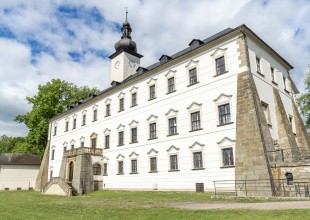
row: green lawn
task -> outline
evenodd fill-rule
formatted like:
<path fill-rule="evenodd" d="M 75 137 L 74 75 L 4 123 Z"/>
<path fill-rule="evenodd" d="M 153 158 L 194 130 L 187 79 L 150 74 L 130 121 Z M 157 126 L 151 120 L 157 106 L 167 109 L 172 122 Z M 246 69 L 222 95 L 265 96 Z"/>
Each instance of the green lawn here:
<path fill-rule="evenodd" d="M 199 211 L 175 209 L 167 206 L 168 203 L 185 201 L 210 202 L 219 202 L 219 200 L 212 199 L 210 193 L 188 193 L 166 192 L 139 192 L 117 191 L 100 191 L 88 194 L 84 196 L 70 197 L 43 195 L 41 193 L 29 191 L 2 191 L 0 194 L 0 218 L 5 220 L 10 219 L 75 219 L 145 219 L 187 219 L 222 219 L 233 220 L 248 219 L 252 220 L 259 219 L 279 219 L 283 220 L 290 219 L 309 219 L 310 211 L 305 209 L 295 210 L 262 211 L 250 210 L 207 210 Z M 247 202 L 247 199 L 242 199 L 238 202 Z M 249 199 L 248 202 L 254 202 L 258 200 Z M 226 200 L 220 200 L 222 203 Z M 231 200 L 226 202 L 233 202 Z"/>

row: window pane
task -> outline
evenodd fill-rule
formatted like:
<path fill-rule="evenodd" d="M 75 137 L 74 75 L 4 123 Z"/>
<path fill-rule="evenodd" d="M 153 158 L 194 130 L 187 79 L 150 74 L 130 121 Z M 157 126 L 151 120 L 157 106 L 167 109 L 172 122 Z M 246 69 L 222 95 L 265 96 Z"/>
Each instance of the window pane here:
<path fill-rule="evenodd" d="M 131 172 L 133 173 L 137 173 L 137 160 L 131 160 Z"/>
<path fill-rule="evenodd" d="M 177 155 L 170 155 L 170 169 L 173 170 L 178 170 L 178 168 Z"/>
<path fill-rule="evenodd" d="M 193 112 L 195 113 L 191 113 L 191 118 L 192 130 L 197 130 L 201 128 L 200 125 L 200 112 Z"/>
<path fill-rule="evenodd" d="M 226 149 L 222 149 L 223 167 L 224 166 L 232 166 L 234 165 L 233 152 L 232 148 L 224 148 Z"/>
<path fill-rule="evenodd" d="M 153 85 L 149 87 L 150 89 L 150 99 L 154 99 L 155 97 L 155 85 Z"/>
<path fill-rule="evenodd" d="M 151 158 L 150 159 L 150 171 L 157 171 L 157 158 L 155 157 Z"/>
<path fill-rule="evenodd" d="M 216 71 L 217 75 L 225 73 L 225 63 L 224 56 L 221 57 L 217 59 L 216 60 Z"/>
<path fill-rule="evenodd" d="M 100 164 L 94 164 L 93 167 L 93 175 L 101 175 L 101 168 Z"/>
<path fill-rule="evenodd" d="M 194 69 L 189 70 L 189 77 L 190 85 L 192 85 L 197 83 L 197 73 L 196 68 L 192 68 Z"/>
<path fill-rule="evenodd" d="M 194 168 L 201 168 L 203 167 L 202 158 L 202 152 L 194 152 L 193 157 L 194 155 L 193 161 L 194 159 Z"/>
<path fill-rule="evenodd" d="M 231 122 L 230 107 L 230 105 L 228 104 L 224 104 L 226 105 L 222 105 L 218 107 L 219 111 L 219 121 L 220 125 L 226 124 Z"/>
<path fill-rule="evenodd" d="M 170 119 L 169 120 L 169 135 L 172 135 L 177 134 L 177 127 L 176 118 L 172 118 Z"/>
<path fill-rule="evenodd" d="M 175 90 L 174 77 L 170 78 L 168 80 L 168 93 L 173 92 Z"/>
<path fill-rule="evenodd" d="M 156 137 L 156 123 L 152 123 L 148 126 L 150 126 L 150 139 L 155 139 Z"/>
<path fill-rule="evenodd" d="M 131 131 L 131 136 L 132 134 L 131 141 L 132 143 L 136 143 L 137 141 L 137 128 L 132 128 Z"/>
<path fill-rule="evenodd" d="M 107 135 L 105 137 L 105 148 L 109 148 L 109 144 L 110 140 L 109 141 L 110 138 L 109 137 L 111 136 Z"/>
<path fill-rule="evenodd" d="M 123 161 L 119 161 L 118 164 L 118 172 L 119 174 L 123 174 Z"/>
<path fill-rule="evenodd" d="M 104 163 L 103 166 L 103 175 L 107 175 L 107 163 Z"/>
<path fill-rule="evenodd" d="M 122 130 L 120 133 L 119 131 L 119 146 L 123 145 L 124 143 L 123 138 L 124 140 L 124 134 Z"/>

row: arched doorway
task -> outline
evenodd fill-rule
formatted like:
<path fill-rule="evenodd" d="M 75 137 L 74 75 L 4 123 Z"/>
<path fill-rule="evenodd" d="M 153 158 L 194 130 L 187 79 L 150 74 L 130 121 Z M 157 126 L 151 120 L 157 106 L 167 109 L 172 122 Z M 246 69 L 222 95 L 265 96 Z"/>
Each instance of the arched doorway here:
<path fill-rule="evenodd" d="M 71 161 L 69 165 L 69 181 L 72 182 L 73 177 L 74 165 L 73 161 Z"/>

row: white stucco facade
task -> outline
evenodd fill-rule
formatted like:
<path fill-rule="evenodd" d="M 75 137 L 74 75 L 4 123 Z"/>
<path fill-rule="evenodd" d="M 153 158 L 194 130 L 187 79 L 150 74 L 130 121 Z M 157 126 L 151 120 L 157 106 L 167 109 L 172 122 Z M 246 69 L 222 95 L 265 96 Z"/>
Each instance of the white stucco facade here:
<path fill-rule="evenodd" d="M 58 176 L 60 172 L 64 149 L 77 148 L 81 147 L 81 139 L 85 147 L 91 147 L 91 134 L 97 134 L 96 147 L 103 150 L 102 157 L 94 157 L 92 162 L 101 164 L 101 174 L 94 176 L 94 180 L 103 181 L 102 187 L 106 189 L 167 190 L 181 190 L 194 191 L 196 183 L 204 183 L 205 190 L 213 190 L 213 180 L 235 180 L 234 159 L 230 160 L 228 165 L 223 163 L 224 149 L 232 149 L 232 158 L 235 154 L 237 101 L 237 75 L 247 69 L 238 67 L 241 63 L 238 39 L 240 33 L 219 41 L 213 40 L 208 46 L 199 48 L 176 58 L 113 88 L 79 105 L 56 117 L 50 121 L 50 136 L 49 175 Z M 249 38 L 248 43 L 248 50 L 251 70 L 261 101 L 268 104 L 271 124 L 270 131 L 273 139 L 277 139 L 277 129 L 272 92 L 273 87 L 279 90 L 286 112 L 292 115 L 292 91 L 291 86 L 287 86 L 285 92 L 283 82 L 284 75 L 290 85 L 288 72 L 285 67 L 263 48 Z M 225 105 L 229 106 L 229 120 L 221 124 L 219 120 L 220 116 L 219 107 Z M 225 65 L 225 71 L 217 75 L 216 60 L 223 57 Z M 169 135 L 169 122 L 171 118 L 176 118 L 176 134 Z M 192 113 L 199 113 L 199 128 L 192 128 L 193 124 Z M 256 56 L 260 56 L 261 62 L 262 74 L 258 74 L 256 70 Z M 197 82 L 191 85 L 190 71 L 196 68 Z M 270 66 L 274 67 L 274 72 L 277 85 L 271 81 Z M 133 128 L 137 130 L 137 142 L 131 144 Z M 174 77 L 174 91 L 169 91 L 168 80 Z M 155 136 L 151 137 L 151 125 L 156 122 L 156 129 Z M 174 154 L 177 159 L 177 165 L 171 169 L 171 161 Z M 124 143 L 119 147 L 119 132 L 123 132 Z M 155 86 L 155 97 L 150 97 L 150 86 Z M 151 168 L 152 158 L 156 158 L 156 169 Z M 120 99 L 124 99 L 124 110 L 120 110 Z M 132 96 L 136 94 L 136 105 L 132 106 Z M 106 136 L 109 136 L 109 148 L 106 148 Z M 124 62 L 116 71 L 112 70 L 112 75 L 118 73 Z M 124 53 L 119 55 L 122 61 L 126 57 Z M 107 115 L 107 105 L 110 105 L 110 115 Z M 136 161 L 136 169 L 132 167 L 132 160 Z M 120 161 L 124 172 L 119 172 Z M 83 126 L 83 115 L 86 115 L 86 122 Z M 194 158 L 201 156 L 201 163 Z M 94 110 L 98 118 L 94 121 Z M 72 127 L 76 119 L 76 128 Z M 103 170 L 105 165 L 107 169 L 105 174 Z M 66 131 L 66 122 L 68 122 L 68 130 Z"/>

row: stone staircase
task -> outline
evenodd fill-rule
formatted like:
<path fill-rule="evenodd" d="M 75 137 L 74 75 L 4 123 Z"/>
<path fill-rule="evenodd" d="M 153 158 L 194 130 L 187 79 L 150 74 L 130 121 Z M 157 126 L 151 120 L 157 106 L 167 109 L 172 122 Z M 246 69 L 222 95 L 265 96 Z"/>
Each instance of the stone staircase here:
<path fill-rule="evenodd" d="M 69 196 L 76 195 L 77 193 L 73 186 L 69 184 L 66 181 L 60 177 L 54 177 L 43 187 L 42 192 L 42 193 L 47 194 L 60 195 Z"/>

